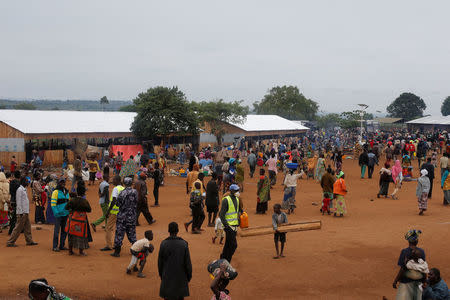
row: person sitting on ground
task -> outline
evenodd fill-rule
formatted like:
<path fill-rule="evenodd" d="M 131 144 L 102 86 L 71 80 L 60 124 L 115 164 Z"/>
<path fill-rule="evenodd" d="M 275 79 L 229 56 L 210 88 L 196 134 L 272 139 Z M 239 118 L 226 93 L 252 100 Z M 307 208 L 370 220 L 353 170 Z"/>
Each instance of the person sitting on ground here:
<path fill-rule="evenodd" d="M 273 258 L 276 259 L 285 257 L 283 254 L 285 242 L 286 242 L 286 232 L 282 232 L 278 231 L 278 227 L 279 225 L 288 223 L 287 215 L 283 212 L 281 210 L 281 205 L 277 203 L 273 206 L 274 212 L 272 216 L 272 223 L 274 231 L 274 240 L 276 252 L 276 256 Z M 279 247 L 278 242 L 282 243 L 281 244 L 281 251 L 279 251 Z"/>
<path fill-rule="evenodd" d="M 152 230 L 147 230 L 144 234 L 145 238 L 139 240 L 135 242 L 132 246 L 130 250 L 132 257 L 129 265 L 125 273 L 130 274 L 133 272 L 138 272 L 137 277 L 141 278 L 145 278 L 145 276 L 142 272 L 144 267 L 146 263 L 146 259 L 149 253 L 152 253 L 154 250 L 154 246 L 150 242 L 153 238 L 153 234 Z M 140 269 L 137 268 L 137 263 L 140 259 L 139 265 L 140 263 Z"/>
<path fill-rule="evenodd" d="M 428 280 L 423 286 L 423 293 L 422 300 L 446 300 L 450 299 L 450 295 L 448 286 L 445 282 L 441 277 L 439 269 L 435 268 L 431 268 L 429 273 Z"/>
<path fill-rule="evenodd" d="M 41 279 L 36 279 L 31 281 L 29 285 L 28 291 L 28 295 L 30 299 L 39 300 L 69 300 L 71 299 L 62 294 L 56 292 L 55 288 L 49 285 L 47 280 L 44 278 L 39 278 Z"/>

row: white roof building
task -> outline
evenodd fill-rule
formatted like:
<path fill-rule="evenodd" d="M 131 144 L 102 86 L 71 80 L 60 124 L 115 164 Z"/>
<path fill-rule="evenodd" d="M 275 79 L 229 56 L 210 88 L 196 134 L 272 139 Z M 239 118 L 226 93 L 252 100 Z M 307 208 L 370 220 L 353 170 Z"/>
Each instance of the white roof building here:
<path fill-rule="evenodd" d="M 59 111 L 21 110 L 1 110 L 0 117 L 1 121 L 25 134 L 84 133 L 131 133 L 130 127 L 137 113 L 132 112 L 113 112 L 91 111 Z"/>
<path fill-rule="evenodd" d="M 424 117 L 413 120 L 406 122 L 407 124 L 434 125 L 450 125 L 450 116 L 428 116 Z"/>
<path fill-rule="evenodd" d="M 247 118 L 243 124 L 239 124 L 231 123 L 231 125 L 235 126 L 245 131 L 250 132 L 273 131 L 305 131 L 310 129 L 302 125 L 293 121 L 288 120 L 276 115 L 247 115 Z"/>
<path fill-rule="evenodd" d="M 85 111 L 13 110 L 2 110 L 0 114 L 0 121 L 8 126 L 14 131 L 19 133 L 25 140 L 40 139 L 52 139 L 91 138 L 107 138 L 132 137 L 133 135 L 130 129 L 136 115 L 134 112 L 113 112 L 91 111 Z M 309 128 L 295 122 L 283 118 L 276 115 L 248 115 L 245 121 L 241 124 L 229 124 L 226 130 L 230 137 L 241 136 L 264 136 L 290 134 L 294 134 L 306 132 Z M 213 142 L 213 136 L 209 133 L 208 141 Z M 201 132 L 201 139 L 202 141 L 207 133 Z M 1 138 L 11 137 L 11 133 L 0 137 Z"/>

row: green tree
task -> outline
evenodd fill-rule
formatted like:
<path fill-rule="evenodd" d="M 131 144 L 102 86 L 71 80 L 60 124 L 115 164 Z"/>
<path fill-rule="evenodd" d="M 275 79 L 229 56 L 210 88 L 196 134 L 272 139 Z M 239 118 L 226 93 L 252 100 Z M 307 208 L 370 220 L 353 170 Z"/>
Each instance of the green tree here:
<path fill-rule="evenodd" d="M 340 125 L 340 115 L 336 113 L 330 113 L 328 114 L 327 114 L 320 116 L 317 117 L 317 124 L 318 128 L 323 128 L 327 129 L 328 128 L 332 128 Z"/>
<path fill-rule="evenodd" d="M 268 94 L 266 94 L 262 100 L 253 104 L 254 110 L 257 114 L 273 114 L 292 120 L 315 120 L 319 105 L 314 101 L 305 97 L 296 86 L 276 86 L 269 90 Z"/>
<path fill-rule="evenodd" d="M 191 105 L 187 100 L 183 92 L 176 87 L 171 88 L 159 86 L 157 87 L 148 89 L 147 91 L 138 95 L 133 101 L 136 108 L 137 114 L 131 127 L 132 132 L 138 137 L 149 138 L 160 135 L 164 138 L 170 134 L 177 133 L 185 133 L 196 134 L 198 131 L 198 117 L 194 112 Z"/>
<path fill-rule="evenodd" d="M 356 128 L 360 126 L 361 118 L 360 114 L 362 110 L 353 110 L 355 111 L 344 112 L 339 115 L 339 126 L 346 129 Z M 373 114 L 372 114 L 364 112 L 363 119 L 364 120 L 369 120 L 373 119 Z"/>
<path fill-rule="evenodd" d="M 19 110 L 36 110 L 36 109 L 35 105 L 29 102 L 20 102 L 22 103 L 15 104 L 13 107 L 14 109 Z"/>
<path fill-rule="evenodd" d="M 443 102 L 442 106 L 441 107 L 441 112 L 443 116 L 447 116 L 450 115 L 450 96 L 448 96 Z"/>
<path fill-rule="evenodd" d="M 423 112 L 426 108 L 426 104 L 425 104 L 424 100 L 412 93 L 402 93 L 399 97 L 394 100 L 387 108 L 387 113 L 388 111 L 390 117 L 402 118 L 408 121 L 414 119 L 419 118 L 423 116 Z"/>
<path fill-rule="evenodd" d="M 102 107 L 103 112 L 104 110 L 104 105 L 109 104 L 109 101 L 106 96 L 104 96 L 100 99 L 100 103 Z"/>
<path fill-rule="evenodd" d="M 135 105 L 133 104 L 129 104 L 131 105 L 125 105 L 120 107 L 119 110 L 119 111 L 126 112 L 137 112 L 137 109 Z"/>
<path fill-rule="evenodd" d="M 236 123 L 240 124 L 244 122 L 249 111 L 248 107 L 242 105 L 243 101 L 236 101 L 227 103 L 221 99 L 217 101 L 205 102 L 193 102 L 192 105 L 194 110 L 197 114 L 199 118 L 200 123 L 204 124 L 208 123 L 211 129 L 211 133 L 215 136 L 219 145 L 221 145 L 222 139 L 225 133 L 224 124 L 227 123 Z"/>

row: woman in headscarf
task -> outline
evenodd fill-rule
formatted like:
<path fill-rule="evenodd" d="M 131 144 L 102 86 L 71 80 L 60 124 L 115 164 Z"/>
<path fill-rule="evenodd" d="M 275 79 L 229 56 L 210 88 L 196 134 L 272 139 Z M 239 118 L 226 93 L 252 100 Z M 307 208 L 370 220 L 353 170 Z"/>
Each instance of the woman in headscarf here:
<path fill-rule="evenodd" d="M 44 192 L 41 181 L 41 176 L 38 172 L 34 174 L 34 179 L 32 183 L 32 198 L 35 205 L 35 223 L 37 224 L 41 224 L 45 223 L 45 214 L 44 216 L 45 209 L 42 197 L 42 193 Z"/>
<path fill-rule="evenodd" d="M 198 164 L 194 164 L 192 168 L 192 171 L 190 171 L 186 178 L 186 191 L 189 196 L 194 183 L 198 178 L 199 172 L 199 166 Z"/>
<path fill-rule="evenodd" d="M 67 225 L 66 226 L 66 230 L 68 234 L 69 255 L 74 255 L 73 248 L 79 249 L 80 256 L 86 256 L 83 250 L 89 248 L 88 242 L 89 232 L 87 213 L 91 211 L 91 207 L 88 201 L 84 198 L 86 190 L 84 184 L 77 184 L 77 193 L 73 195 L 71 194 L 71 199 L 66 205 L 65 209 L 70 212 Z"/>
<path fill-rule="evenodd" d="M 450 203 L 450 168 L 448 167 L 447 167 L 444 172 L 442 177 L 441 184 L 441 188 L 443 189 L 444 197 L 443 204 L 445 205 L 449 205 Z"/>
<path fill-rule="evenodd" d="M 396 195 L 401 188 L 403 177 L 402 172 L 402 168 L 401 164 L 399 160 L 396 160 L 391 172 L 392 173 L 392 177 L 395 187 L 395 188 L 392 194 L 391 195 L 392 199 L 397 200 L 398 200 L 398 197 Z"/>
<path fill-rule="evenodd" d="M 268 208 L 268 201 L 271 200 L 270 197 L 270 182 L 269 178 L 265 175 L 265 171 L 264 169 L 260 169 L 260 180 L 258 181 L 257 188 L 257 204 L 256 213 L 259 214 L 265 214 Z"/>
<path fill-rule="evenodd" d="M 428 175 L 428 171 L 425 169 L 423 169 L 419 172 L 421 172 L 421 176 L 418 180 L 418 182 L 416 190 L 416 195 L 418 198 L 419 215 L 423 215 L 423 212 L 427 210 L 428 196 L 428 195 L 430 188 L 430 181 L 427 175 Z"/>
<path fill-rule="evenodd" d="M 9 183 L 4 173 L 0 171 L 0 233 L 2 232 L 3 226 L 5 226 L 8 222 L 8 205 L 10 200 L 9 187 Z"/>
<path fill-rule="evenodd" d="M 388 163 L 385 163 L 385 165 L 380 171 L 380 177 L 379 184 L 380 188 L 378 194 L 377 193 L 377 198 L 380 198 L 380 194 L 381 196 L 385 196 L 386 199 L 388 195 L 389 185 L 392 180 L 392 175 L 390 169 L 389 171 L 389 167 L 390 167 Z"/>
<path fill-rule="evenodd" d="M 129 159 L 124 163 L 121 169 L 120 174 L 121 178 L 129 177 L 133 179 L 138 170 L 138 166 L 134 160 L 134 158 L 132 154 Z"/>
<path fill-rule="evenodd" d="M 47 194 L 47 199 L 51 199 L 52 194 L 55 189 L 56 189 L 57 185 L 57 179 L 56 175 L 52 174 L 46 177 L 46 183 L 45 190 Z M 54 224 L 55 222 L 55 218 L 53 214 L 53 211 L 51 207 L 51 201 L 47 201 L 46 218 L 46 224 Z"/>
<path fill-rule="evenodd" d="M 236 185 L 237 183 L 240 188 L 240 192 L 244 192 L 244 184 L 243 186 L 244 180 L 244 169 L 243 167 L 240 159 L 237 160 L 236 169 L 236 174 L 235 179 Z"/>
<path fill-rule="evenodd" d="M 340 171 L 336 177 L 337 177 L 337 179 L 333 185 L 333 193 L 335 196 L 336 202 L 335 200 L 336 207 L 334 210 L 334 216 L 337 217 L 337 216 L 342 217 L 347 213 L 346 203 L 344 198 L 348 191 L 347 190 L 345 182 L 345 175 L 343 171 Z"/>
<path fill-rule="evenodd" d="M 408 231 L 405 235 L 405 239 L 408 241 L 408 247 L 402 250 L 399 257 L 397 264 L 400 268 L 394 280 L 393 284 L 393 288 L 397 290 L 397 285 L 399 282 L 396 298 L 398 300 L 409 300 L 413 299 L 422 300 L 422 290 L 419 286 L 422 284 L 423 278 L 409 278 L 407 271 L 408 270 L 406 265 L 411 256 L 413 252 L 418 252 L 424 261 L 425 259 L 425 253 L 423 249 L 417 247 L 419 235 L 422 233 L 421 230 L 417 230 L 413 229 Z"/>
<path fill-rule="evenodd" d="M 325 154 L 321 153 L 317 162 L 315 173 L 315 179 L 319 181 L 320 182 L 322 178 L 322 177 L 325 173 L 326 166 L 325 163 L 324 155 Z"/>
<path fill-rule="evenodd" d="M 329 210 L 333 207 L 332 203 L 333 203 L 334 196 L 333 191 L 333 186 L 336 180 L 334 173 L 331 167 L 331 165 L 328 165 L 327 172 L 323 175 L 320 183 L 323 191 L 323 195 L 321 209 L 321 213 L 322 211 L 323 203 L 323 199 L 328 198 L 326 199 L 330 199 L 329 206 Z"/>
<path fill-rule="evenodd" d="M 342 155 L 341 151 L 336 151 L 334 155 L 335 169 L 337 174 L 339 174 L 341 172 L 342 168 Z"/>

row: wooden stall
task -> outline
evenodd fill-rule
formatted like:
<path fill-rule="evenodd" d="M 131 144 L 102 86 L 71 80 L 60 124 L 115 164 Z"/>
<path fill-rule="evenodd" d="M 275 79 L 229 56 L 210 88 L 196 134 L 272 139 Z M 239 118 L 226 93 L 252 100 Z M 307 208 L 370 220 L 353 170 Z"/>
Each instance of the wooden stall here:
<path fill-rule="evenodd" d="M 46 167 L 52 166 L 54 167 L 58 167 L 62 166 L 64 150 L 45 150 L 44 155 L 43 162 L 43 166 Z"/>
<path fill-rule="evenodd" d="M 0 147 L 0 160 L 6 170 L 9 170 L 11 160 L 14 155 L 16 160 L 19 165 L 26 162 L 26 157 L 25 150 L 23 144 L 19 148 L 15 149 L 12 147 L 6 148 L 8 147 Z M 8 144 L 8 141 L 12 140 L 21 141 L 24 145 L 25 134 L 18 130 L 1 121 L 0 122 L 0 138 L 1 144 Z"/>

